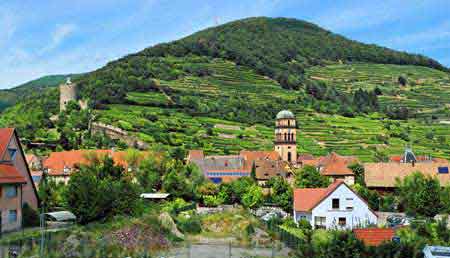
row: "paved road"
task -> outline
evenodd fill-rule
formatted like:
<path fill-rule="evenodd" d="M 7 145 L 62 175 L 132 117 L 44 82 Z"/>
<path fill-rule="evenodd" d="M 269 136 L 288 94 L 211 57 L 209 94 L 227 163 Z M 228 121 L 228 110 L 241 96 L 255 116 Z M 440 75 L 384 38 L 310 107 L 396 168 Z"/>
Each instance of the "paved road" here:
<path fill-rule="evenodd" d="M 229 245 L 219 244 L 193 244 L 189 247 L 185 247 L 172 249 L 168 253 L 160 254 L 159 257 L 170 258 L 213 258 L 241 258 L 258 256 L 259 257 L 288 257 L 290 249 L 284 248 L 280 250 L 276 249 L 272 250 L 272 248 L 253 248 L 237 247 L 233 246 L 231 249 Z"/>

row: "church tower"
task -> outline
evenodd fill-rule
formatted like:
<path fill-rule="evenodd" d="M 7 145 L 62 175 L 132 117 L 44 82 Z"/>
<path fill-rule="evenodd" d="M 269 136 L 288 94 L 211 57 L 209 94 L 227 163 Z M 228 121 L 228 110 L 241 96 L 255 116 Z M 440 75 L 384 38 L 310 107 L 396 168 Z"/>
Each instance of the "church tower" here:
<path fill-rule="evenodd" d="M 292 112 L 287 110 L 283 110 L 278 113 L 276 117 L 275 138 L 274 144 L 275 146 L 275 151 L 277 151 L 282 159 L 283 160 L 289 162 L 295 163 L 297 159 L 296 134 L 296 129 L 297 127 L 295 117 Z"/>

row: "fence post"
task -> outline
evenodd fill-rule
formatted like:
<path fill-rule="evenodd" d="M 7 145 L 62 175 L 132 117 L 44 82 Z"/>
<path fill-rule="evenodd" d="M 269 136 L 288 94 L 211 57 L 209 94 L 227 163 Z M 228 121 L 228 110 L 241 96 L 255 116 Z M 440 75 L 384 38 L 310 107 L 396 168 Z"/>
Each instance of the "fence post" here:
<path fill-rule="evenodd" d="M 191 258 L 191 244 L 192 243 L 188 242 L 188 258 Z"/>
<path fill-rule="evenodd" d="M 272 249 L 271 258 L 274 258 L 275 256 L 274 242 L 272 239 Z"/>

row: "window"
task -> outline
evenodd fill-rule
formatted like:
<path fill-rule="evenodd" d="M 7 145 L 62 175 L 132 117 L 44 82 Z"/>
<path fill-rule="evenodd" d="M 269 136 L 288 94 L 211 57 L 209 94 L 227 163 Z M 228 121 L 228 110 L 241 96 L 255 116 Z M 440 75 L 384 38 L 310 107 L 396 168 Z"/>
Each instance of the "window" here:
<path fill-rule="evenodd" d="M 340 217 L 339 216 L 338 221 L 339 226 L 346 226 L 346 218 L 344 217 Z"/>
<path fill-rule="evenodd" d="M 12 148 L 8 148 L 9 155 L 11 160 L 14 160 L 17 152 L 17 150 Z"/>
<path fill-rule="evenodd" d="M 13 223 L 17 221 L 17 210 L 10 210 L 8 216 L 8 221 L 9 223 Z"/>
<path fill-rule="evenodd" d="M 332 199 L 332 209 L 339 209 L 340 207 L 339 199 L 335 198 L 337 199 Z"/>
<path fill-rule="evenodd" d="M 291 152 L 286 153 L 289 154 L 287 156 L 288 162 L 291 162 L 292 158 L 291 156 Z"/>
<path fill-rule="evenodd" d="M 346 210 L 350 210 L 349 211 L 353 210 L 353 207 L 352 206 L 348 206 L 347 205 Z"/>
<path fill-rule="evenodd" d="M 441 174 L 448 174 L 449 172 L 449 168 L 447 167 L 438 167 L 438 173 Z"/>
<path fill-rule="evenodd" d="M 314 217 L 314 224 L 316 229 L 317 229 L 324 228 L 322 229 L 326 228 L 326 217 Z"/>
<path fill-rule="evenodd" d="M 13 198 L 17 196 L 17 187 L 15 186 L 7 186 L 5 189 L 6 197 L 9 198 Z"/>

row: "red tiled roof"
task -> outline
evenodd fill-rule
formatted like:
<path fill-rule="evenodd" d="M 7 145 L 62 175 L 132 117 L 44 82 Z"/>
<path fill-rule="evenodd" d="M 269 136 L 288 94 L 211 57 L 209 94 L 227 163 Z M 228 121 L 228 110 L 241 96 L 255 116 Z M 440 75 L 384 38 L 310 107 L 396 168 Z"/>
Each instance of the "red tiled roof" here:
<path fill-rule="evenodd" d="M 251 169 L 253 165 L 253 163 L 259 160 L 266 160 L 275 161 L 280 160 L 280 157 L 277 151 L 248 151 L 244 150 L 240 152 L 240 156 L 244 158 L 245 162 L 244 167 L 245 165 L 245 170 L 247 170 L 251 171 Z"/>
<path fill-rule="evenodd" d="M 26 154 L 25 157 L 28 164 L 32 163 L 30 162 L 38 161 L 38 157 L 36 155 L 32 154 Z"/>
<path fill-rule="evenodd" d="M 0 158 L 1 158 L 6 150 L 9 143 L 13 134 L 15 129 L 13 128 L 0 128 Z"/>
<path fill-rule="evenodd" d="M 342 181 L 338 180 L 326 188 L 302 188 L 294 190 L 294 210 L 304 212 L 309 212 L 342 184 L 345 182 Z"/>
<path fill-rule="evenodd" d="M 249 151 L 243 150 L 240 152 L 240 156 L 243 156 L 246 160 L 253 161 L 259 159 L 279 160 L 280 158 L 278 152 L 274 151 Z"/>
<path fill-rule="evenodd" d="M 190 150 L 188 156 L 189 159 L 195 159 L 199 160 L 204 158 L 204 154 L 202 150 Z"/>
<path fill-rule="evenodd" d="M 13 165 L 1 164 L 0 165 L 0 184 L 9 184 L 13 183 L 22 184 L 26 184 L 26 180 L 20 173 Z"/>
<path fill-rule="evenodd" d="M 441 158 L 431 158 L 427 156 L 416 156 L 416 160 L 419 162 L 431 161 L 434 162 L 438 163 L 449 162 L 445 159 Z M 398 155 L 396 156 L 392 156 L 388 159 L 392 162 L 395 162 L 400 163 L 402 160 L 404 156 L 400 156 Z"/>
<path fill-rule="evenodd" d="M 317 167 L 318 164 L 318 160 L 316 159 L 314 160 L 304 160 L 300 161 L 301 164 L 305 166 L 312 166 Z"/>
<path fill-rule="evenodd" d="M 45 159 L 43 163 L 43 167 L 49 169 L 47 174 L 55 176 L 61 175 L 65 175 L 64 170 L 65 167 L 71 169 L 75 168 L 80 165 L 88 165 L 89 163 L 88 156 L 92 154 L 99 158 L 101 158 L 107 155 L 112 155 L 115 164 L 120 165 L 126 168 L 127 164 L 125 156 L 126 156 L 126 152 L 114 152 L 111 150 L 71 150 L 73 151 L 52 152 L 47 159 Z"/>
<path fill-rule="evenodd" d="M 358 162 L 358 160 L 356 157 L 352 156 L 342 156 L 334 152 L 333 152 L 326 156 L 324 156 L 319 158 L 319 162 L 318 162 L 320 166 L 326 166 L 332 163 L 341 162 L 343 162 L 349 165 L 352 163 Z"/>
<path fill-rule="evenodd" d="M 437 178 L 443 186 L 450 184 L 450 174 L 442 174 L 438 172 L 439 167 L 450 167 L 450 162 L 440 163 L 433 162 L 429 163 L 418 163 L 414 164 L 414 166 L 410 163 L 398 163 L 390 162 L 388 163 L 365 163 L 364 166 L 365 171 L 364 176 L 365 182 L 368 187 L 395 187 L 396 179 L 402 180 L 407 176 L 417 171 L 427 176 L 431 176 Z"/>
<path fill-rule="evenodd" d="M 391 156 L 390 159 L 391 162 L 400 162 L 402 160 L 402 156 Z"/>
<path fill-rule="evenodd" d="M 250 170 L 240 169 L 211 169 L 207 171 L 210 172 L 224 172 L 237 173 L 244 172 L 248 173 L 252 172 Z"/>
<path fill-rule="evenodd" d="M 298 162 L 308 160 L 315 160 L 314 156 L 310 154 L 299 154 L 297 158 L 297 160 Z"/>
<path fill-rule="evenodd" d="M 363 241 L 365 245 L 370 246 L 377 246 L 385 242 L 391 241 L 392 239 L 395 235 L 395 230 L 391 228 L 366 228 L 364 229 L 354 229 L 353 231 L 356 237 L 357 238 Z"/>
<path fill-rule="evenodd" d="M 352 170 L 348 168 L 348 164 L 342 161 L 336 161 L 338 162 L 331 163 L 326 166 L 321 170 L 321 174 L 326 176 L 341 175 L 354 175 L 353 171 Z"/>

